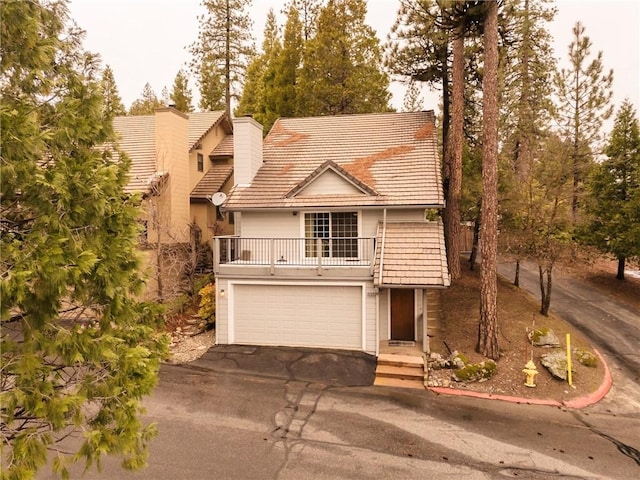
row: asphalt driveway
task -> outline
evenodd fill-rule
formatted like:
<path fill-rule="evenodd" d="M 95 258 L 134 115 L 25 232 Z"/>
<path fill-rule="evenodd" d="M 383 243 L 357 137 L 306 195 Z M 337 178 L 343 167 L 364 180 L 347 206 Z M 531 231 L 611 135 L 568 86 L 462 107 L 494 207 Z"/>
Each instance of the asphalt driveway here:
<path fill-rule="evenodd" d="M 287 380 L 317 383 L 329 386 L 372 386 L 375 376 L 376 358 L 363 352 L 340 350 L 324 350 L 305 348 L 232 345 L 217 345 L 208 350 L 201 358 L 189 364 L 189 367 L 215 373 L 240 374 L 248 374 Z"/>

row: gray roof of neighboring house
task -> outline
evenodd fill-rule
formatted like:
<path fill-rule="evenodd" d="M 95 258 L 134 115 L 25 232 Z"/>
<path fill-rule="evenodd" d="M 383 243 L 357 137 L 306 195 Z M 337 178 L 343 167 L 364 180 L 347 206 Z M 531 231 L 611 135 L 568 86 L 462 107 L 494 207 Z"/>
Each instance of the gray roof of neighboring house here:
<path fill-rule="evenodd" d="M 263 163 L 250 186 L 234 188 L 225 205 L 227 209 L 279 208 L 358 207 L 374 206 L 381 207 L 406 206 L 442 206 L 444 202 L 435 130 L 435 118 L 432 111 L 424 112 L 366 114 L 299 118 L 282 118 L 277 120 L 264 142 Z M 310 181 L 316 170 L 330 160 L 367 188 L 369 194 L 358 193 L 335 195 L 303 195 L 298 198 L 289 194 Z"/>
<path fill-rule="evenodd" d="M 143 115 L 141 116 L 121 116 L 113 118 L 113 126 L 118 138 L 118 146 L 126 152 L 131 161 L 130 180 L 125 190 L 129 192 L 146 192 L 149 187 L 149 181 L 157 171 L 155 144 L 155 115 Z M 190 152 L 214 126 L 226 118 L 224 111 L 215 111 L 211 112 L 197 112 L 188 114 L 188 143 Z M 230 127 L 226 130 L 230 131 Z"/>
<path fill-rule="evenodd" d="M 221 190 L 226 181 L 230 178 L 233 172 L 233 165 L 213 165 L 206 173 L 190 194 L 190 198 L 196 200 L 206 200 L 207 197 Z"/>
<path fill-rule="evenodd" d="M 381 223 L 376 240 L 376 254 L 374 268 L 374 285 L 382 287 L 415 287 L 422 286 L 445 287 L 450 285 L 450 280 L 447 263 L 442 221 L 434 222 L 411 222 L 387 223 L 386 231 Z M 382 278 L 380 281 L 380 272 L 382 264 Z"/>

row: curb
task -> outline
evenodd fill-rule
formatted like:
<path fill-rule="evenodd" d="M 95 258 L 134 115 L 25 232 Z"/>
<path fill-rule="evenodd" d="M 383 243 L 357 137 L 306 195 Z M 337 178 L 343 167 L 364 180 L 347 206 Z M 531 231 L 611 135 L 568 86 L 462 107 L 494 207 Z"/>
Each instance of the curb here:
<path fill-rule="evenodd" d="M 542 405 L 559 407 L 563 407 L 574 409 L 581 409 L 598 402 L 609 392 L 612 384 L 612 378 L 609 368 L 601 354 L 595 348 L 594 350 L 605 368 L 604 377 L 603 381 L 596 391 L 582 397 L 562 402 L 554 400 L 529 398 L 494 394 L 441 387 L 427 387 L 428 390 L 438 394 L 461 396 L 493 400 L 500 400 L 519 404 Z"/>

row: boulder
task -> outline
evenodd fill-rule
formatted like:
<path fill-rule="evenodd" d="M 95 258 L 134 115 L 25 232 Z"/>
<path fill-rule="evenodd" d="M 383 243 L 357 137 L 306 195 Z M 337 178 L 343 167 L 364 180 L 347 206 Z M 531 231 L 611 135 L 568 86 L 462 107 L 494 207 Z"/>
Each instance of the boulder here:
<path fill-rule="evenodd" d="M 529 332 L 528 337 L 534 346 L 543 347 L 560 347 L 560 341 L 556 334 L 550 328 L 542 327 Z"/>
<path fill-rule="evenodd" d="M 554 351 L 549 353 L 548 353 L 541 356 L 540 362 L 552 375 L 554 377 L 560 380 L 567 380 L 567 362 L 566 353 L 562 351 Z"/>

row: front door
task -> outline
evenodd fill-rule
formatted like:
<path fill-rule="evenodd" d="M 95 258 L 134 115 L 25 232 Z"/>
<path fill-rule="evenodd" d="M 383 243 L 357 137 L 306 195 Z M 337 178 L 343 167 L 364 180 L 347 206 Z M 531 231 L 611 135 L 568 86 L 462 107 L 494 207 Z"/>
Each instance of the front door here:
<path fill-rule="evenodd" d="M 415 317 L 414 300 L 414 289 L 390 289 L 391 302 L 391 340 L 395 340 L 414 341 L 414 321 Z"/>

